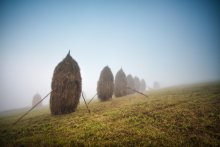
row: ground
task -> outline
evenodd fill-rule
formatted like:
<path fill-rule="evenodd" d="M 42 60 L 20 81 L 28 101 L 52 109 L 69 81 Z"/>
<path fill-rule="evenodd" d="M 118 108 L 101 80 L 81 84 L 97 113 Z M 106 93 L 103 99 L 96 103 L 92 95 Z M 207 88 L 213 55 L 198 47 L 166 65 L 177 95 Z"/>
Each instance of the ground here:
<path fill-rule="evenodd" d="M 19 111 L 8 113 L 1 113 L 0 122 L 0 144 L 4 146 L 117 146 L 203 146 L 220 146 L 220 82 L 199 84 L 155 90 L 145 92 L 148 96 L 147 98 L 138 94 L 131 95 L 119 98 L 115 98 L 106 102 L 93 101 L 89 106 L 91 112 L 89 114 L 84 104 L 80 104 L 76 112 L 70 114 L 55 116 L 51 115 L 48 107 L 34 110 L 15 125 L 12 124 L 26 111 Z"/>

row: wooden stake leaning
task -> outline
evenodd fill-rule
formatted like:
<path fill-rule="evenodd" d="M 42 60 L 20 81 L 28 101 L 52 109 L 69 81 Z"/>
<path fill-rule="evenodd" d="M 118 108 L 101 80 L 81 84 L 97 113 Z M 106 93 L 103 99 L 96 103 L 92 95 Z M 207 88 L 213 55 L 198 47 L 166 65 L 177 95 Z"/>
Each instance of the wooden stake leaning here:
<path fill-rule="evenodd" d="M 132 90 L 146 97 L 148 97 L 148 96 L 140 92 L 129 87 L 127 87 L 127 88 Z"/>
<path fill-rule="evenodd" d="M 46 95 L 46 96 L 33 106 L 30 108 L 32 109 L 30 109 L 24 114 L 16 121 L 12 124 L 14 125 L 17 124 L 19 121 L 31 111 L 40 103 L 49 95 L 54 91 L 52 90 L 51 92 Z"/>
<path fill-rule="evenodd" d="M 83 93 L 82 91 L 82 96 L 85 104 L 87 108 L 89 113 L 90 113 L 90 109 L 89 109 L 84 97 Z"/>
<path fill-rule="evenodd" d="M 92 101 L 95 97 L 97 94 L 97 92 L 88 103 L 89 106 L 90 102 L 92 102 Z"/>

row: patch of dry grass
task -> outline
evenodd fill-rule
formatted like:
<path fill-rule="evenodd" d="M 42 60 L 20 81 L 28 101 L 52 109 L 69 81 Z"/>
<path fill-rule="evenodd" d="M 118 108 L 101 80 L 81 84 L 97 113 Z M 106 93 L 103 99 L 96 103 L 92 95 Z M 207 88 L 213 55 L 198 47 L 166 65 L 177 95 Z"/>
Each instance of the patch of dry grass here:
<path fill-rule="evenodd" d="M 92 112 L 91 114 L 88 113 L 85 106 L 81 104 L 78 108 L 76 112 L 69 114 L 57 116 L 51 116 L 48 108 L 36 110 L 32 112 L 15 126 L 10 125 L 23 113 L 5 116 L 0 117 L 0 145 L 17 145 L 40 146 L 104 146 L 110 146 L 114 145 L 125 146 L 208 146 L 220 146 L 220 96 L 220 83 L 212 83 L 198 85 L 164 89 L 148 92 L 149 98 L 136 94 L 118 98 L 114 98 L 110 101 L 102 102 L 94 101 L 89 106 Z"/>

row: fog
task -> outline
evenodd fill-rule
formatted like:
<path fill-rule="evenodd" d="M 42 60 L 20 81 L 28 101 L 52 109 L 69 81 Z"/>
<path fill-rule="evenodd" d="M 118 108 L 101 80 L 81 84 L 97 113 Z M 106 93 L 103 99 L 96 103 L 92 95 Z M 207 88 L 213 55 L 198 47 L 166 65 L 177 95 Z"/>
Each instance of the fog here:
<path fill-rule="evenodd" d="M 131 74 L 145 80 L 147 85 L 151 87 L 156 80 L 163 87 L 220 80 L 220 68 L 219 64 L 220 56 L 219 44 L 220 30 L 219 11 L 217 5 L 211 2 L 187 1 L 183 2 L 159 1 L 155 2 L 149 1 L 80 1 L 66 1 L 62 3 L 61 1 L 10 1 L 0 3 L 0 95 L 0 111 L 31 106 L 32 99 L 35 93 L 39 93 L 42 97 L 51 91 L 51 82 L 54 69 L 59 62 L 62 61 L 70 50 L 71 55 L 78 63 L 81 69 L 82 83 L 82 88 L 86 95 L 87 99 L 91 98 L 96 92 L 96 88 L 100 73 L 107 64 L 115 75 L 121 66 L 126 74 Z M 49 101 L 49 96 L 43 103 L 46 105 Z"/>

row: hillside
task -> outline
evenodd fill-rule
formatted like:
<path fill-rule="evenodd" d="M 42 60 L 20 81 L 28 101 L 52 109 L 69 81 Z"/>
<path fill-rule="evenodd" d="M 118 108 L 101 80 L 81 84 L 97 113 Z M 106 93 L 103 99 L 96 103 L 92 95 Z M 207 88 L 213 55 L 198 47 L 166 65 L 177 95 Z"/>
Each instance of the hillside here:
<path fill-rule="evenodd" d="M 84 104 L 80 104 L 76 112 L 67 115 L 53 116 L 50 113 L 49 108 L 37 109 L 32 112 L 14 126 L 11 124 L 24 112 L 3 116 L 0 117 L 0 144 L 5 146 L 16 145 L 39 146 L 104 146 L 110 146 L 114 145 L 121 146 L 192 146 L 220 146 L 220 83 L 208 83 L 189 86 L 184 86 L 164 89 L 146 92 L 149 96 L 148 98 L 138 94 L 131 95 L 119 98 L 114 98 L 110 101 L 106 102 L 93 101 L 89 106 L 91 113 L 89 114 Z"/>

